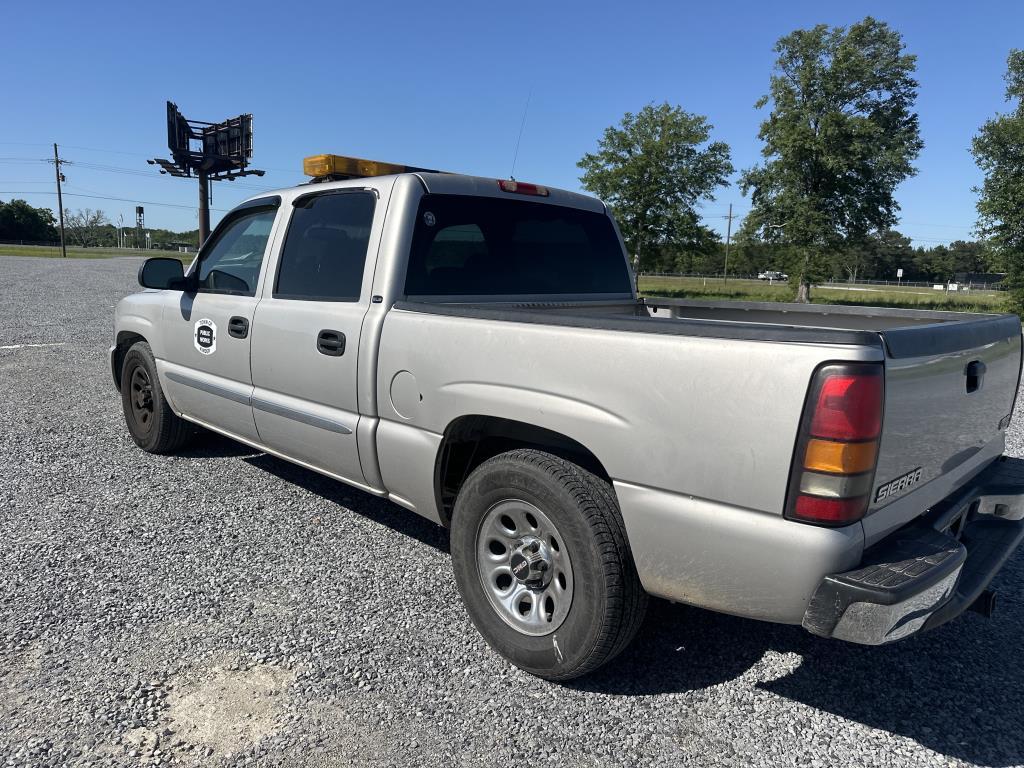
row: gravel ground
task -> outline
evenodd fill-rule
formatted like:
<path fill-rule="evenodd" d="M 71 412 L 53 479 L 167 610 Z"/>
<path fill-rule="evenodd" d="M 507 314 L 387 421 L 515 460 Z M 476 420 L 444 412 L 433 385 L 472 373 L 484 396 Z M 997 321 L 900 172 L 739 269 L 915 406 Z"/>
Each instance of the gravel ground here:
<path fill-rule="evenodd" d="M 1 257 L 0 276 L 0 765 L 537 765 L 966 765 L 1008 766 L 1024 763 L 1023 558 L 1017 556 L 1000 574 L 1000 611 L 991 622 L 971 614 L 935 632 L 890 647 L 871 649 L 816 639 L 799 628 L 769 625 L 656 602 L 641 635 L 623 657 L 588 679 L 563 687 L 541 682 L 505 664 L 488 650 L 464 614 L 450 577 L 446 533 L 396 506 L 213 436 L 180 457 L 153 457 L 136 450 L 124 426 L 105 358 L 114 303 L 133 289 L 138 260 L 78 261 Z M 1018 419 L 1010 431 L 1011 452 L 1021 456 L 1024 444 Z"/>

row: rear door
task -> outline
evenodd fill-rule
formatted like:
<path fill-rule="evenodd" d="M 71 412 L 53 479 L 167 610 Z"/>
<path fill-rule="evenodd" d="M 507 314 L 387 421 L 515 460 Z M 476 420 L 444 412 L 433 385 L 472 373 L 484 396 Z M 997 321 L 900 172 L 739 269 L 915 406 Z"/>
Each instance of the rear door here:
<path fill-rule="evenodd" d="M 177 410 L 199 421 L 245 439 L 259 440 L 249 402 L 252 389 L 250 366 L 251 332 L 265 260 L 279 204 L 279 197 L 251 201 L 229 213 L 204 245 L 190 273 L 198 280 L 196 292 L 179 292 L 176 301 L 164 307 L 163 320 L 165 359 L 159 363 L 165 388 Z"/>
<path fill-rule="evenodd" d="M 1014 315 L 967 319 L 882 331 L 886 347 L 885 403 L 884 422 L 874 487 L 865 528 L 870 540 L 938 502 L 1003 452 L 1005 432 L 1015 400 L 1021 367 L 1021 326 Z"/>
<path fill-rule="evenodd" d="M 356 442 L 358 424 L 357 381 L 360 330 L 370 302 L 373 259 L 368 254 L 375 253 L 386 205 L 378 201 L 378 192 L 372 188 L 335 188 L 300 196 L 293 201 L 283 244 L 255 315 L 252 348 L 253 414 L 263 444 L 293 459 L 357 484 L 364 484 Z"/>

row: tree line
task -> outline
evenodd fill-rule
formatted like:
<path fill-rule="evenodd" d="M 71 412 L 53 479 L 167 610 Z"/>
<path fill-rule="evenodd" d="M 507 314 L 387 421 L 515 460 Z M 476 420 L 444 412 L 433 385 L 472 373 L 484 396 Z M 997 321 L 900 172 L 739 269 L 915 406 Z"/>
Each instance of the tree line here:
<path fill-rule="evenodd" d="M 884 22 L 868 17 L 848 27 L 821 25 L 792 32 L 778 40 L 766 94 L 753 105 L 767 113 L 759 128 L 762 162 L 739 173 L 740 189 L 752 206 L 739 227 L 728 253 L 730 274 L 753 274 L 773 268 L 789 273 L 799 301 L 809 301 L 811 286 L 828 280 L 895 279 L 899 268 L 907 280 L 951 281 L 957 274 L 1005 272 L 1018 310 L 1024 308 L 1024 51 L 1009 52 L 1006 98 L 1015 108 L 983 124 L 970 147 L 985 179 L 978 191 L 978 240 L 917 248 L 897 229 L 899 206 L 893 195 L 898 184 L 917 173 L 914 163 L 923 147 L 915 104 L 917 96 L 916 57 L 907 52 L 901 35 Z M 729 145 L 713 139 L 709 118 L 666 104 L 650 104 L 605 130 L 596 150 L 579 160 L 582 186 L 606 200 L 613 209 L 636 267 L 641 271 L 724 273 L 726 251 L 719 234 L 702 223 L 698 209 L 734 174 Z"/>
<path fill-rule="evenodd" d="M 888 230 L 868 237 L 856 247 L 837 248 L 829 251 L 825 260 L 826 279 L 855 282 L 859 280 L 897 280 L 898 270 L 903 269 L 902 279 L 908 281 L 928 281 L 936 283 L 954 281 L 964 275 L 984 275 L 987 282 L 999 282 L 999 275 L 1007 271 L 996 253 L 983 242 L 958 240 L 947 245 L 921 246 L 914 247 L 910 238 L 895 230 Z M 641 272 L 718 275 L 749 277 L 771 270 L 785 271 L 802 255 L 799 250 L 783 244 L 747 239 L 733 243 L 726 262 L 726 245 L 718 239 L 710 239 L 696 247 L 655 245 L 638 264 Z"/>
<path fill-rule="evenodd" d="M 54 243 L 60 241 L 56 216 L 50 208 L 35 207 L 20 199 L 14 199 L 7 202 L 0 200 L 0 241 L 23 242 L 27 244 Z M 83 247 L 117 247 L 119 243 L 118 227 L 112 224 L 103 210 L 86 208 L 75 210 L 65 209 L 65 237 L 68 245 Z M 150 245 L 154 248 L 176 250 L 178 245 L 194 245 L 198 240 L 198 230 L 179 232 L 158 228 L 147 227 L 144 231 L 150 233 Z M 138 232 L 135 227 L 122 227 L 124 247 L 146 248 L 147 244 L 143 233 Z"/>

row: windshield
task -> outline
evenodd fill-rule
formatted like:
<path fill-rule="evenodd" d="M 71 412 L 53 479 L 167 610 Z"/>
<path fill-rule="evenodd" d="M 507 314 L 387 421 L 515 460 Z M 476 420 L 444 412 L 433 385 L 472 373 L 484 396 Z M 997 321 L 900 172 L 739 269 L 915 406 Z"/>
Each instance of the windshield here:
<path fill-rule="evenodd" d="M 462 296 L 631 294 L 631 282 L 622 248 L 610 218 L 603 214 L 543 203 L 484 197 L 428 194 L 421 198 L 406 279 L 407 296 Z"/>

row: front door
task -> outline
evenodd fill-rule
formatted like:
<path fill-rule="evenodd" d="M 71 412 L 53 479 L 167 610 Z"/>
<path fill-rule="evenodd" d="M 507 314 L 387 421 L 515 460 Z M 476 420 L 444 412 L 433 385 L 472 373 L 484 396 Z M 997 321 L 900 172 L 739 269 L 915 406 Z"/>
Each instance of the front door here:
<path fill-rule="evenodd" d="M 248 204 L 230 213 L 218 227 L 202 250 L 190 274 L 196 277 L 195 291 L 176 293 L 176 300 L 164 306 L 163 323 L 165 359 L 158 362 L 165 388 L 177 411 L 203 423 L 251 441 L 259 440 L 251 410 L 252 380 L 250 366 L 250 348 L 260 277 L 277 210 L 276 197 Z"/>
<path fill-rule="evenodd" d="M 378 206 L 375 192 L 364 189 L 337 190 L 314 192 L 296 199 L 273 277 L 267 278 L 254 321 L 255 331 L 252 342 L 253 414 L 263 444 L 284 455 L 357 484 L 364 484 L 355 437 L 358 423 L 357 376 L 360 330 L 368 307 L 372 270 L 364 269 L 372 233 L 380 232 L 374 218 L 382 219 L 384 206 Z"/>

